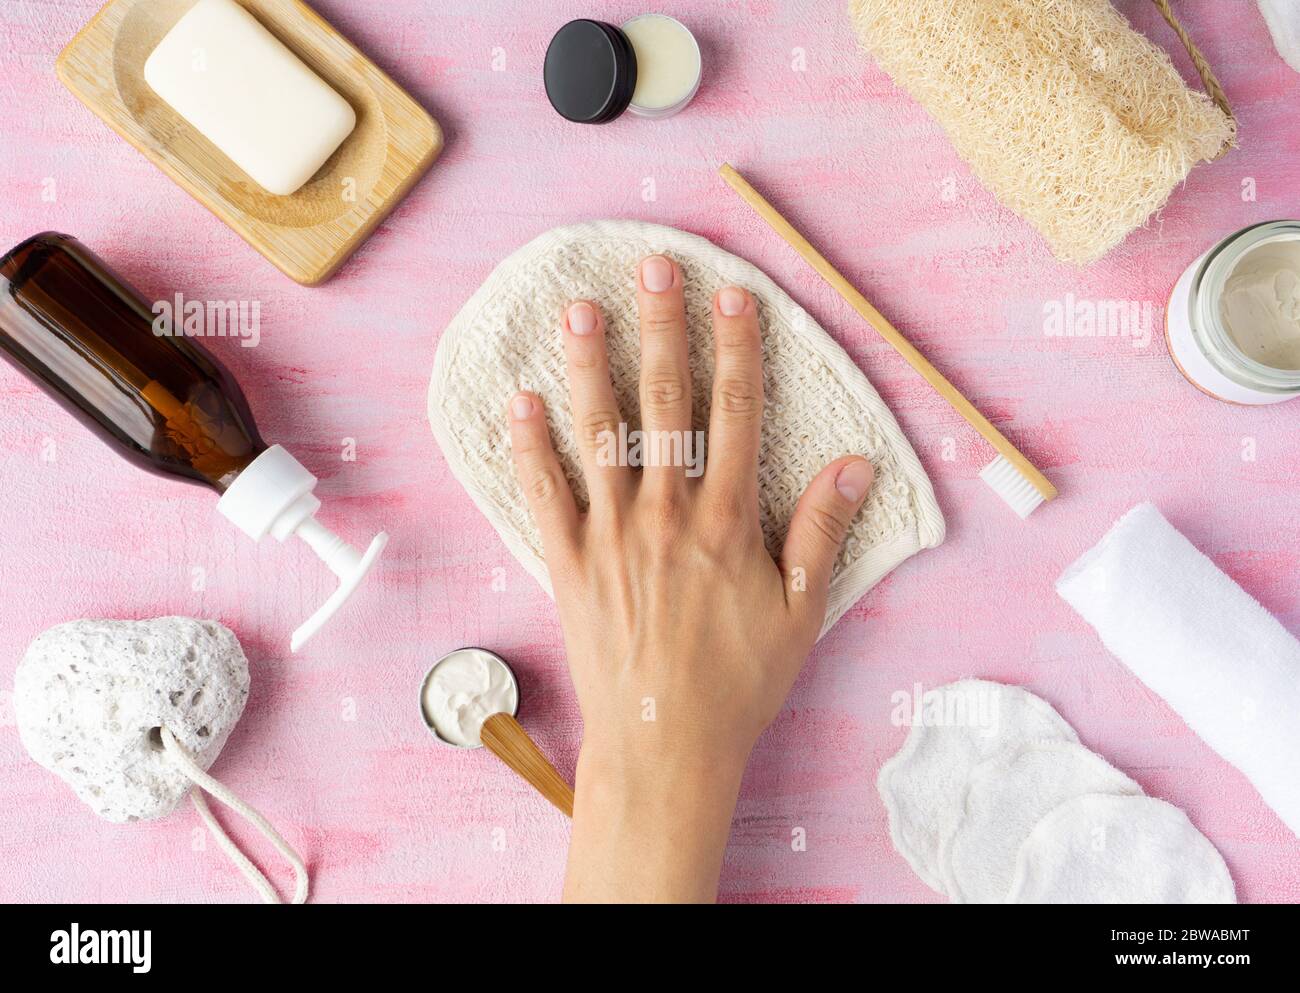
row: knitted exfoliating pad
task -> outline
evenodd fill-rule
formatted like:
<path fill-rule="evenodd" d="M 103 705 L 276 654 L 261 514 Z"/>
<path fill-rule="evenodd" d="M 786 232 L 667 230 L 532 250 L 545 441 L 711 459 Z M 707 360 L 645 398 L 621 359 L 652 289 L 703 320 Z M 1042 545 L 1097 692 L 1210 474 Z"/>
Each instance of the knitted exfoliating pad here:
<path fill-rule="evenodd" d="M 766 401 L 760 462 L 760 519 L 770 553 L 779 552 L 798 498 L 815 475 L 835 458 L 857 452 L 871 459 L 877 476 L 866 504 L 854 522 L 833 574 L 823 633 L 865 592 L 910 555 L 943 541 L 944 521 L 926 474 L 888 408 L 847 354 L 763 272 L 701 238 L 667 227 L 627 221 L 602 221 L 560 228 L 539 237 L 503 262 L 452 321 L 438 346 L 429 396 L 429 420 L 449 466 L 512 552 L 549 594 L 551 590 L 539 536 L 513 472 L 505 407 L 515 390 L 530 389 L 543 398 L 556 451 L 581 507 L 588 502 L 570 410 L 560 322 L 565 306 L 577 299 L 593 299 L 603 310 L 614 390 L 630 431 L 639 428 L 639 325 L 635 292 L 636 268 L 643 257 L 660 252 L 680 263 L 685 279 L 694 399 L 694 428 L 707 429 L 714 364 L 711 319 L 713 296 L 724 285 L 744 286 L 757 298 L 764 344 Z"/>
<path fill-rule="evenodd" d="M 1036 227 L 1059 259 L 1082 265 L 1100 258 L 1161 207 L 1198 161 L 1214 159 L 1235 137 L 1235 122 L 1205 95 L 1189 89 L 1165 52 L 1134 30 L 1106 0 L 850 0 L 850 13 L 862 43 L 888 74 L 936 119 L 979 180 L 1003 203 Z"/>

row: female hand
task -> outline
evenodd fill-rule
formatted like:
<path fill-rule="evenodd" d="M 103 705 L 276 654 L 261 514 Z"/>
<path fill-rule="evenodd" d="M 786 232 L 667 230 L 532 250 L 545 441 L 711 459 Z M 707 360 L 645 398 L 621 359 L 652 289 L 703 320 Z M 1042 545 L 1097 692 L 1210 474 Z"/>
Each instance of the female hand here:
<path fill-rule="evenodd" d="M 731 286 L 718 292 L 713 308 L 716 361 L 706 471 L 694 479 L 681 462 L 692 427 L 692 395 L 682 274 L 676 264 L 659 255 L 643 260 L 638 276 L 642 358 L 640 387 L 646 468 L 622 467 L 608 457 L 621 420 L 611 383 L 599 304 L 582 300 L 569 306 L 562 325 L 574 421 L 590 498 L 589 512 L 580 515 L 550 442 L 540 398 L 519 393 L 508 406 L 517 475 L 541 533 L 585 730 L 577 771 L 574 818 L 565 897 L 578 900 L 712 900 L 744 764 L 758 736 L 775 718 L 822 626 L 831 571 L 850 521 L 862 506 L 873 479 L 872 465 L 858 455 L 838 459 L 816 476 L 799 502 L 779 563 L 766 550 L 759 522 L 757 473 L 763 400 L 762 345 L 754 297 Z"/>

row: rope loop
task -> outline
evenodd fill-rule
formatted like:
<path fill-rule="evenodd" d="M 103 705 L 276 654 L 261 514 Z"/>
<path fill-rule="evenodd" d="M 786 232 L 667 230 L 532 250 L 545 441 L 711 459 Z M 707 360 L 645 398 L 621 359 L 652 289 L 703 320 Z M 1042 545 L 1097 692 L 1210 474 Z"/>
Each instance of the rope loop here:
<path fill-rule="evenodd" d="M 1210 97 L 1232 124 L 1234 134 L 1223 146 L 1215 158 L 1221 157 L 1236 146 L 1236 134 L 1237 121 L 1226 95 L 1211 66 L 1180 22 L 1174 13 L 1169 0 L 1152 0 L 1165 20 L 1177 35 L 1187 51 Z"/>
<path fill-rule="evenodd" d="M 309 879 L 304 861 L 261 814 L 240 799 L 228 788 L 200 768 L 167 727 L 161 727 L 160 734 L 165 751 L 176 766 L 198 787 L 190 792 L 193 805 L 218 844 L 250 884 L 267 904 L 282 904 L 280 895 L 266 877 L 239 848 L 217 822 L 203 794 L 208 793 L 257 828 L 293 868 L 296 881 L 292 904 L 303 904 L 308 897 Z"/>

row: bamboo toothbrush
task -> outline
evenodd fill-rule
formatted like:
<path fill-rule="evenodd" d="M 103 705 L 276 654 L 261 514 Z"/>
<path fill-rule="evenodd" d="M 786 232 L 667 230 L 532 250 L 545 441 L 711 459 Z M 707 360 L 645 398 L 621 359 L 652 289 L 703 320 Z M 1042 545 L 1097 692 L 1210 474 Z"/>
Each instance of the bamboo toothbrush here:
<path fill-rule="evenodd" d="M 997 457 L 980 472 L 981 478 L 1023 519 L 1042 503 L 1054 499 L 1058 492 L 1051 482 L 988 420 L 855 288 L 765 199 L 729 164 L 724 163 L 719 170 L 722 177 L 761 218 L 784 240 L 889 344 L 998 452 Z"/>

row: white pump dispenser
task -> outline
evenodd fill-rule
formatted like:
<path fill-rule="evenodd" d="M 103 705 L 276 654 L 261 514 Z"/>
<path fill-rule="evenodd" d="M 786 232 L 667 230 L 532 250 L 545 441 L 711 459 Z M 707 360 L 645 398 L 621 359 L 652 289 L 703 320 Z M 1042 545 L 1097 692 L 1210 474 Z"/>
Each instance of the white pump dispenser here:
<path fill-rule="evenodd" d="M 254 540 L 260 540 L 269 533 L 281 542 L 295 534 L 305 542 L 339 578 L 341 584 L 329 598 L 292 636 L 291 650 L 296 652 L 335 614 L 362 582 L 388 542 L 388 534 L 381 532 L 372 540 L 364 555 L 317 522 L 314 517 L 322 504 L 313 494 L 318 479 L 281 446 L 275 445 L 265 451 L 240 473 L 218 502 L 217 509 Z"/>

